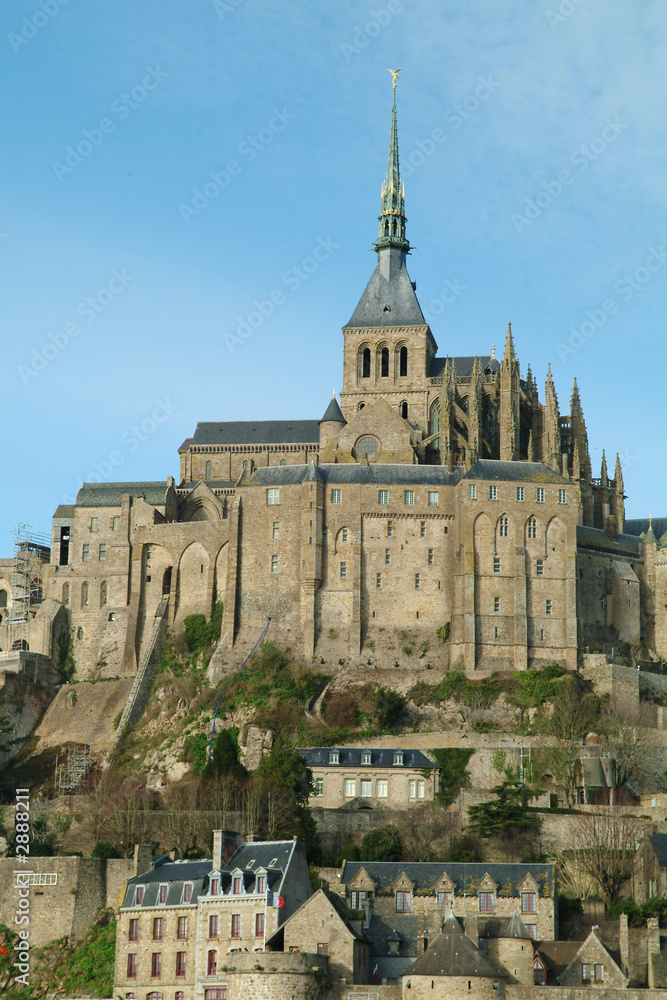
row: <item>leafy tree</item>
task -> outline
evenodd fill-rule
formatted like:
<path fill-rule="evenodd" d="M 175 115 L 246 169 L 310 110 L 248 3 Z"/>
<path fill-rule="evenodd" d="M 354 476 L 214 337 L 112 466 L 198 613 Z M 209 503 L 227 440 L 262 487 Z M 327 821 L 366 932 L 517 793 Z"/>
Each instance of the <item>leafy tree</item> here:
<path fill-rule="evenodd" d="M 264 756 L 256 773 L 259 778 L 274 781 L 288 789 L 298 804 L 305 805 L 310 797 L 313 787 L 313 780 L 312 771 L 308 768 L 304 759 L 290 742 L 279 737 L 275 742 L 269 754 Z"/>
<path fill-rule="evenodd" d="M 516 775 L 510 774 L 502 783 L 492 789 L 496 799 L 468 807 L 470 831 L 485 839 L 494 836 L 515 836 L 523 832 L 534 829 L 539 824 L 539 819 L 527 810 L 527 801 L 534 793 L 516 783 Z"/>
<path fill-rule="evenodd" d="M 378 723 L 380 729 L 384 730 L 394 728 L 405 709 L 407 702 L 406 698 L 398 692 L 382 687 L 378 687 L 373 694 L 373 703 L 377 713 Z"/>
<path fill-rule="evenodd" d="M 576 797 L 577 771 L 579 758 L 586 738 L 598 723 L 600 708 L 599 698 L 582 690 L 577 680 L 572 678 L 561 683 L 551 714 L 540 721 L 542 732 L 549 738 L 552 745 L 544 751 L 544 762 L 547 768 L 552 771 L 555 779 L 562 787 L 568 806 L 572 806 Z"/>
<path fill-rule="evenodd" d="M 223 729 L 214 739 L 211 756 L 203 769 L 203 776 L 205 780 L 214 778 L 227 776 L 235 780 L 241 780 L 247 776 L 247 772 L 239 760 L 239 751 L 236 736 L 239 730 Z"/>
<path fill-rule="evenodd" d="M 447 748 L 442 748 L 429 751 L 440 771 L 440 782 L 441 790 L 438 797 L 442 805 L 447 807 L 455 800 L 461 788 L 469 785 L 470 781 L 467 769 L 467 765 L 475 751 L 471 749 Z"/>
<path fill-rule="evenodd" d="M 92 850 L 91 857 L 101 859 L 117 859 L 123 856 L 121 851 L 108 841 L 102 840 L 98 840 L 95 844 Z"/>
<path fill-rule="evenodd" d="M 361 849 L 361 861 L 400 861 L 403 855 L 403 845 L 399 830 L 393 825 L 389 824 L 375 829 L 364 836 Z"/>

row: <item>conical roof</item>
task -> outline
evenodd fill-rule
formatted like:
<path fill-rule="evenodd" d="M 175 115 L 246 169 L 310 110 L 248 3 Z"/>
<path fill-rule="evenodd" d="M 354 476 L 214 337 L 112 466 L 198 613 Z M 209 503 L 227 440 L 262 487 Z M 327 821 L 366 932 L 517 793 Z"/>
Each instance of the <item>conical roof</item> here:
<path fill-rule="evenodd" d="M 508 938 L 530 939 L 530 935 L 525 925 L 521 919 L 516 908 L 510 920 L 505 933 L 504 932 L 503 937 Z"/>
<path fill-rule="evenodd" d="M 337 422 L 344 424 L 346 424 L 346 422 L 335 395 L 330 402 L 321 420 L 319 421 L 320 423 L 328 421 Z"/>
<path fill-rule="evenodd" d="M 444 923 L 442 931 L 425 952 L 404 972 L 402 976 L 424 976 L 479 977 L 495 979 L 507 977 L 500 968 L 483 954 L 470 938 L 465 935 L 456 917 L 451 912 Z"/>

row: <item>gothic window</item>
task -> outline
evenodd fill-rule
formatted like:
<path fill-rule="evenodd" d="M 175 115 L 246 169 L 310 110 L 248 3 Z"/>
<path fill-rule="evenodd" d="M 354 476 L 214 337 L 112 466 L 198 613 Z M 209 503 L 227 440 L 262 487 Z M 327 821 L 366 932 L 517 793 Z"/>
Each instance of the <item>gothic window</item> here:
<path fill-rule="evenodd" d="M 362 378 L 371 378 L 371 352 L 369 347 L 364 348 L 362 358 Z"/>
<path fill-rule="evenodd" d="M 500 537 L 508 537 L 509 531 L 509 522 L 507 516 L 502 516 L 499 520 L 499 533 Z"/>
<path fill-rule="evenodd" d="M 399 354 L 399 377 L 406 377 L 408 374 L 408 350 L 406 346 L 401 346 Z"/>
<path fill-rule="evenodd" d="M 496 442 L 496 406 L 494 401 L 488 397 L 484 397 L 483 416 L 483 438 L 491 451 L 495 450 Z"/>
<path fill-rule="evenodd" d="M 469 412 L 469 396 L 462 396 L 458 401 L 458 405 L 467 416 Z"/>
<path fill-rule="evenodd" d="M 106 581 L 103 581 L 100 586 L 100 606 L 105 606 L 108 602 L 108 585 Z"/>
<path fill-rule="evenodd" d="M 8 604 L 8 596 L 7 591 L 3 589 L 4 590 L 0 590 L 0 608 L 7 608 Z"/>
<path fill-rule="evenodd" d="M 536 518 L 532 517 L 528 519 L 527 526 L 527 533 L 529 539 L 535 539 L 537 536 L 537 523 Z"/>
<path fill-rule="evenodd" d="M 212 480 L 212 462 L 208 460 L 205 464 L 205 480 Z"/>
<path fill-rule="evenodd" d="M 408 419 L 408 403 L 404 400 L 400 405 L 400 414 L 403 419 Z"/>
<path fill-rule="evenodd" d="M 387 347 L 383 347 L 381 351 L 381 378 L 389 378 L 389 350 Z"/>
<path fill-rule="evenodd" d="M 87 582 L 83 582 L 81 589 L 81 608 L 85 607 L 88 603 L 89 595 L 89 587 Z"/>

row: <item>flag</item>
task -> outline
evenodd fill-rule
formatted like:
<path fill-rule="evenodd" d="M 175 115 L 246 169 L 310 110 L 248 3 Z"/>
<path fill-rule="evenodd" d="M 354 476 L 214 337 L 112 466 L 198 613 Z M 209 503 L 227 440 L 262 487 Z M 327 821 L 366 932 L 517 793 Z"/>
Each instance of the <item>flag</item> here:
<path fill-rule="evenodd" d="M 1 943 L 0 945 L 0 954 L 9 955 L 9 953 L 4 947 Z"/>
<path fill-rule="evenodd" d="M 378 967 L 378 963 L 376 960 L 376 964 L 375 967 L 373 971 L 373 982 L 377 982 Z"/>
<path fill-rule="evenodd" d="M 267 895 L 267 905 L 272 907 L 281 908 L 285 907 L 285 902 L 282 896 L 277 893 L 268 890 Z"/>

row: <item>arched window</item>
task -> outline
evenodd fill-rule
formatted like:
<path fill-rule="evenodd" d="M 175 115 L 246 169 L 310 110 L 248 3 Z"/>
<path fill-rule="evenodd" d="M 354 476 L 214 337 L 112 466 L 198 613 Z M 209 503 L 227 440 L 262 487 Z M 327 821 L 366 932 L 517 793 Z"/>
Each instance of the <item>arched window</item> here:
<path fill-rule="evenodd" d="M 536 518 L 532 517 L 528 519 L 527 526 L 527 535 L 529 539 L 535 539 L 537 536 L 537 523 Z"/>
<path fill-rule="evenodd" d="M 24 639 L 18 639 L 13 642 L 11 647 L 12 651 L 28 651 L 29 647 L 28 642 Z"/>
<path fill-rule="evenodd" d="M 82 627 L 78 627 L 77 632 L 77 639 L 83 639 L 84 633 L 84 632 Z"/>
<path fill-rule="evenodd" d="M 408 419 L 408 403 L 404 400 L 400 405 L 400 414 L 403 419 Z"/>
<path fill-rule="evenodd" d="M 105 606 L 108 602 L 108 585 L 106 581 L 103 581 L 100 586 L 100 606 Z"/>
<path fill-rule="evenodd" d="M 147 994 L 147 1000 L 163 1000 L 163 993 L 158 991 L 154 991 Z"/>
<path fill-rule="evenodd" d="M 383 347 L 381 353 L 381 378 L 389 378 L 389 350 L 387 347 Z"/>
<path fill-rule="evenodd" d="M 205 480 L 212 480 L 212 463 L 210 460 L 205 462 Z"/>
<path fill-rule="evenodd" d="M 70 591 L 70 587 L 69 583 L 64 583 L 62 590 L 62 603 L 66 605 L 69 603 Z"/>
<path fill-rule="evenodd" d="M 3 589 L 4 590 L 0 590 L 0 608 L 7 608 L 8 604 L 8 596 L 7 591 Z"/>
<path fill-rule="evenodd" d="M 217 950 L 209 950 L 207 957 L 207 975 L 212 976 L 217 974 Z"/>
<path fill-rule="evenodd" d="M 404 377 L 408 375 L 408 350 L 406 346 L 401 346 L 399 354 L 399 376 Z"/>
<path fill-rule="evenodd" d="M 284 459 L 283 458 L 280 462 L 280 466 L 286 466 L 287 464 L 286 460 Z"/>
<path fill-rule="evenodd" d="M 380 448 L 380 442 L 374 435 L 364 435 L 357 440 L 356 448 L 357 454 L 361 455 L 365 454 L 371 456 L 377 453 Z"/>
<path fill-rule="evenodd" d="M 361 401 L 363 402 L 359 402 L 358 406 L 358 410 L 361 411 L 365 406 L 365 402 Z"/>
<path fill-rule="evenodd" d="M 30 588 L 31 603 L 40 603 L 43 599 L 43 594 L 41 582 L 38 578 L 31 579 Z"/>
<path fill-rule="evenodd" d="M 89 595 L 89 587 L 87 582 L 83 582 L 81 589 L 81 606 L 82 608 L 88 605 Z"/>
<path fill-rule="evenodd" d="M 371 378 L 371 353 L 370 348 L 366 347 L 363 351 L 362 360 L 362 378 Z"/>
<path fill-rule="evenodd" d="M 162 596 L 169 596 L 171 589 L 172 571 L 172 567 L 167 567 L 164 572 L 162 586 Z"/>
<path fill-rule="evenodd" d="M 508 526 L 509 524 L 507 516 L 501 516 L 499 520 L 499 533 L 500 537 L 508 537 Z"/>

